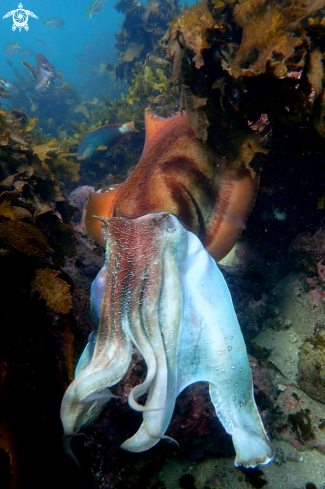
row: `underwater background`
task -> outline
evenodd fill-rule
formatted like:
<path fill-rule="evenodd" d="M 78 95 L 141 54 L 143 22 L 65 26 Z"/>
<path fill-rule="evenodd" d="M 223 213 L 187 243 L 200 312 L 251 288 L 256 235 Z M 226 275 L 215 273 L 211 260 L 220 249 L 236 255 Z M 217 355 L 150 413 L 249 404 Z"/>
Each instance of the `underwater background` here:
<path fill-rule="evenodd" d="M 197 3 L 172 0 L 69 1 L 33 0 L 18 2 L 0 0 L 0 267 L 2 283 L 0 299 L 0 488 L 8 489 L 35 487 L 59 488 L 218 489 L 224 488 L 325 489 L 325 145 L 325 0 L 206 0 Z M 253 379 L 255 400 L 266 431 L 275 450 L 273 463 L 255 468 L 234 468 L 235 453 L 231 439 L 214 413 L 206 381 L 194 383 L 179 395 L 167 434 L 180 445 L 164 440 L 144 453 L 129 453 L 119 447 L 141 424 L 142 414 L 128 407 L 129 391 L 146 377 L 146 362 L 135 348 L 127 375 L 112 389 L 117 398 L 109 401 L 96 420 L 71 441 L 72 452 L 62 450 L 61 402 L 93 327 L 90 311 L 90 287 L 104 262 L 105 250 L 89 236 L 85 226 L 85 209 L 89 192 L 118 188 L 131 174 L 141 156 L 145 140 L 145 110 L 149 108 L 162 117 L 172 117 L 185 110 L 195 137 L 232 171 L 246 172 L 254 182 L 253 208 L 234 249 L 218 264 L 228 285 L 247 348 Z M 96 144 L 91 157 L 80 157 L 81 140 L 104 125 L 120 126 L 133 121 L 137 131 L 122 138 L 111 132 Z M 19 8 L 29 10 L 28 29 L 12 30 L 13 16 L 2 17 Z"/>
<path fill-rule="evenodd" d="M 12 31 L 12 16 L 7 19 L 3 19 L 3 15 L 9 10 L 17 9 L 18 3 L 2 1 L 0 6 L 3 11 L 1 28 L 1 40 L 3 53 L 7 44 L 18 42 L 21 48 L 15 55 L 9 58 L 14 66 L 7 65 L 4 58 L 1 70 L 2 76 L 11 80 L 14 76 L 13 71 L 15 67 L 24 74 L 26 70 L 21 67 L 20 59 L 33 60 L 36 53 L 42 53 L 53 63 L 57 70 L 63 72 L 66 82 L 70 82 L 76 87 L 86 83 L 91 90 L 91 83 L 99 83 L 91 69 L 99 66 L 101 62 L 115 64 L 117 57 L 114 45 L 116 41 L 114 35 L 119 29 L 118 24 L 123 21 L 123 15 L 112 8 L 112 4 L 106 3 L 105 10 L 98 15 L 94 14 L 91 19 L 86 11 L 91 6 L 89 1 L 68 4 L 48 0 L 42 1 L 33 1 L 23 7 L 34 12 L 38 19 L 29 17 L 29 31 Z M 61 27 L 53 27 L 42 19 L 60 18 L 65 24 Z M 33 51 L 34 55 L 27 56 L 19 53 L 25 49 Z M 82 63 L 73 56 L 83 55 L 87 60 Z M 109 76 L 103 83 L 102 90 L 109 81 Z M 87 68 L 85 72 L 78 69 L 83 66 Z M 41 40 L 44 44 L 36 41 Z"/>

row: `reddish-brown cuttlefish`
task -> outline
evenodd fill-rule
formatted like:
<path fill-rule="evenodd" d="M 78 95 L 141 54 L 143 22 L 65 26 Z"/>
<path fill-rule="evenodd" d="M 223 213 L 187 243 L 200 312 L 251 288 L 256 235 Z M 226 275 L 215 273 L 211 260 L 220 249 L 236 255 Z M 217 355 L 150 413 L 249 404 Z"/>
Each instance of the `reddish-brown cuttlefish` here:
<path fill-rule="evenodd" d="M 146 451 L 164 438 L 171 419 L 178 394 L 190 384 L 200 381 L 209 381 L 211 401 L 225 429 L 232 437 L 236 453 L 235 465 L 250 467 L 270 462 L 275 454 L 267 437 L 253 397 L 252 377 L 244 341 L 227 285 L 216 263 L 230 251 L 244 227 L 254 202 L 258 183 L 245 168 L 231 170 L 225 159 L 218 155 L 196 137 L 184 112 L 169 119 L 161 118 L 146 110 L 146 142 L 140 161 L 125 182 L 111 191 L 90 194 L 86 220 L 86 226 L 91 236 L 106 248 L 105 264 L 92 284 L 91 297 L 92 317 L 95 329 L 78 363 L 74 380 L 67 390 L 62 401 L 61 415 L 66 441 L 95 418 L 112 395 L 110 388 L 123 378 L 129 367 L 134 346 L 140 351 L 147 365 L 147 376 L 143 383 L 134 387 L 129 396 L 130 407 L 143 413 L 143 422 L 138 431 L 122 444 L 122 448 L 134 452 Z M 148 391 L 145 406 L 139 404 L 136 399 Z"/>

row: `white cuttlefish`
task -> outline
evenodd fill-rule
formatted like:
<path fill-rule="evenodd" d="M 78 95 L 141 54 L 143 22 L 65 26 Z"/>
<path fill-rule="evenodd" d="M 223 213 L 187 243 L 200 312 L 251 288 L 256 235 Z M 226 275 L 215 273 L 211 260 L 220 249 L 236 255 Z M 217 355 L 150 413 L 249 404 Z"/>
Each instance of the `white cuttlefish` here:
<path fill-rule="evenodd" d="M 75 378 L 67 390 L 62 401 L 61 416 L 66 440 L 76 435 L 82 427 L 95 419 L 112 395 L 110 388 L 123 378 L 130 365 L 133 345 L 140 351 L 147 365 L 146 380 L 131 391 L 129 401 L 131 408 L 143 412 L 143 421 L 138 431 L 122 444 L 122 448 L 134 452 L 145 451 L 157 444 L 164 437 L 172 417 L 177 396 L 190 384 L 200 381 L 209 381 L 211 399 L 218 417 L 226 430 L 232 437 L 236 453 L 235 465 L 249 467 L 270 462 L 275 454 L 266 434 L 254 400 L 252 377 L 243 336 L 233 306 L 227 285 L 218 267 L 195 234 L 186 230 L 177 218 L 168 212 L 150 214 L 132 220 L 119 217 L 103 218 L 103 233 L 106 240 L 106 261 L 92 285 L 91 300 L 93 321 L 95 328 L 77 366 Z M 135 399 L 148 392 L 145 406 L 140 405 Z"/>

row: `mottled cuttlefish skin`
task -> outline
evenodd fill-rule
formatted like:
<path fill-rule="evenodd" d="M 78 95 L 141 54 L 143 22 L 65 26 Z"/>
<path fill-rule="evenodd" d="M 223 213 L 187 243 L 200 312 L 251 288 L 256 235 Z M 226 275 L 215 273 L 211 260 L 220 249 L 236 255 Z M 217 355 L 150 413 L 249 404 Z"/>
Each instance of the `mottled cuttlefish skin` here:
<path fill-rule="evenodd" d="M 244 341 L 227 285 L 215 261 L 208 253 L 197 236 L 184 228 L 178 219 L 166 211 L 134 219 L 117 218 L 103 219 L 103 230 L 106 240 L 106 262 L 91 286 L 92 317 L 95 328 L 76 369 L 76 377 L 66 392 L 62 402 L 61 415 L 65 436 L 70 437 L 95 418 L 112 395 L 109 388 L 121 380 L 129 368 L 133 345 L 140 351 L 147 365 L 147 376 L 144 382 L 133 389 L 129 396 L 129 403 L 132 408 L 143 412 L 143 421 L 138 431 L 122 444 L 122 448 L 134 452 L 141 452 L 154 446 L 164 437 L 172 417 L 177 396 L 190 384 L 201 381 L 209 382 L 211 399 L 217 414 L 225 429 L 232 437 L 236 453 L 235 465 L 250 467 L 271 462 L 274 453 L 265 431 L 253 397 L 252 377 Z M 149 391 L 145 406 L 140 405 L 135 399 Z"/>
<path fill-rule="evenodd" d="M 85 218 L 85 223 L 88 233 L 105 249 L 105 241 L 100 222 L 92 216 L 102 216 L 106 218 L 119 217 L 133 219 L 153 213 L 166 212 L 175 215 L 186 229 L 198 237 L 210 255 L 218 262 L 232 249 L 244 227 L 255 200 L 259 179 L 257 174 L 253 177 L 250 171 L 243 166 L 232 168 L 232 164 L 219 152 L 196 137 L 185 112 L 166 119 L 158 116 L 148 109 L 145 112 L 145 124 L 146 140 L 141 157 L 134 169 L 122 184 L 113 189 L 90 193 Z M 99 129 L 86 136 L 85 140 L 101 133 Z"/>

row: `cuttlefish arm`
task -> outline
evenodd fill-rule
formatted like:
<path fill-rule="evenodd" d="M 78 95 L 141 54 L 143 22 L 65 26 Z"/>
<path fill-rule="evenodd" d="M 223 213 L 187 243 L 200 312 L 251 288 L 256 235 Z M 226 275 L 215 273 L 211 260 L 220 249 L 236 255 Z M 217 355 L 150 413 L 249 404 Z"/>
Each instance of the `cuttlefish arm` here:
<path fill-rule="evenodd" d="M 166 286 L 170 291 L 165 290 L 162 294 L 159 318 L 164 339 L 167 362 L 169 366 L 167 376 L 164 380 L 168 387 L 166 407 L 159 412 L 144 412 L 144 421 L 137 433 L 130 439 L 123 443 L 122 448 L 132 451 L 143 451 L 155 445 L 164 436 L 171 419 L 177 395 L 190 384 L 200 381 L 208 381 L 210 385 L 210 395 L 217 414 L 227 432 L 232 435 L 236 453 L 235 466 L 254 467 L 258 464 L 265 464 L 272 460 L 274 453 L 265 431 L 253 397 L 253 383 L 244 340 L 236 316 L 229 291 L 225 281 L 215 262 L 206 251 L 197 237 L 189 232 L 184 232 L 181 239 L 175 236 L 178 246 L 177 261 L 172 261 L 170 256 L 166 257 L 171 265 L 169 270 L 163 269 L 163 275 L 174 281 Z M 181 317 L 178 309 L 173 309 L 172 297 L 178 289 L 181 293 Z M 178 221 L 173 217 L 174 231 L 177 235 L 177 227 L 181 227 Z M 159 429 L 154 437 L 152 428 L 155 424 Z M 167 336 L 173 328 L 175 334 Z"/>
<path fill-rule="evenodd" d="M 147 450 L 159 442 L 164 437 L 172 416 L 177 395 L 192 382 L 205 381 L 210 382 L 210 394 L 217 413 L 227 432 L 232 435 L 236 452 L 236 465 L 255 466 L 259 463 L 267 463 L 273 458 L 273 451 L 266 435 L 253 398 L 252 379 L 246 349 L 227 286 L 215 262 L 206 251 L 198 238 L 184 228 L 176 217 L 166 213 L 159 213 L 132 220 L 121 218 L 104 219 L 104 232 L 106 237 L 108 258 L 99 275 L 101 279 L 106 276 L 103 293 L 95 285 L 93 289 L 102 299 L 98 334 L 90 363 L 76 378 L 67 391 L 61 412 L 64 428 L 76 432 L 86 421 L 85 412 L 91 417 L 113 384 L 129 366 L 130 354 L 126 356 L 122 368 L 119 357 L 111 353 L 115 343 L 121 357 L 126 345 L 133 343 L 141 352 L 148 366 L 147 377 L 144 383 L 134 388 L 129 398 L 131 407 L 143 411 L 143 422 L 137 433 L 122 444 L 122 448 L 135 452 Z M 139 405 L 135 399 L 146 390 L 148 394 L 145 406 Z M 82 404 L 85 410 L 77 417 L 73 407 Z M 104 366 L 99 363 L 102 352 L 107 352 Z M 109 334 L 110 327 L 114 332 L 114 336 Z M 101 384 L 96 376 L 100 374 Z"/>
<path fill-rule="evenodd" d="M 72 437 L 84 426 L 93 421 L 101 411 L 106 403 L 113 395 L 109 388 L 121 380 L 128 370 L 132 353 L 132 345 L 129 337 L 124 332 L 122 323 L 126 321 L 126 314 L 120 315 L 121 308 L 113 308 L 119 288 L 119 283 L 111 279 L 107 280 L 108 276 L 115 277 L 114 270 L 116 266 L 114 254 L 107 250 L 105 263 L 92 285 L 91 306 L 92 317 L 96 330 L 90 336 L 88 343 L 77 365 L 75 379 L 70 385 L 64 395 L 61 405 L 61 416 L 65 437 Z"/>
<path fill-rule="evenodd" d="M 184 304 L 183 322 L 178 360 L 178 393 L 194 382 L 207 380 L 210 384 L 210 396 L 218 417 L 226 430 L 232 436 L 236 454 L 235 466 L 251 467 L 270 462 L 274 455 L 273 449 L 267 437 L 253 397 L 253 382 L 244 340 L 234 309 L 231 297 L 226 283 L 216 263 L 206 251 L 196 236 L 188 232 L 187 253 L 180 265 L 181 284 Z"/>
<path fill-rule="evenodd" d="M 156 399 L 147 408 L 138 404 L 135 399 L 147 391 L 156 376 L 158 364 L 160 376 L 164 362 L 164 354 L 159 355 L 159 349 L 163 352 L 161 335 L 158 324 L 154 317 L 158 300 L 156 291 L 160 290 L 159 255 L 159 244 L 154 239 L 156 221 L 151 219 L 149 228 L 136 226 L 133 221 L 122 219 L 107 220 L 105 229 L 107 245 L 105 263 L 92 285 L 91 294 L 91 315 L 96 329 L 95 334 L 91 336 L 77 366 L 75 379 L 65 393 L 61 407 L 61 417 L 66 436 L 72 436 L 78 432 L 81 427 L 97 416 L 102 408 L 106 395 L 106 402 L 112 396 L 109 387 L 120 381 L 126 372 L 131 361 L 132 341 L 142 354 L 148 366 L 147 379 L 143 384 L 134 388 L 130 396 L 130 406 L 141 411 L 148 409 L 160 409 L 165 403 L 164 399 L 156 408 Z M 139 301 L 142 296 L 145 300 Z"/>
<path fill-rule="evenodd" d="M 156 338 L 150 337 L 150 341 L 157 356 L 157 373 L 150 387 L 146 404 L 149 408 L 143 413 L 143 422 L 137 433 L 121 445 L 122 448 L 133 452 L 140 452 L 148 449 L 157 444 L 164 437 L 173 413 L 177 395 L 178 353 L 182 321 L 183 301 L 180 278 L 178 271 L 178 261 L 182 259 L 184 243 L 183 236 L 184 230 L 174 216 L 168 215 L 165 224 L 165 228 L 159 241 L 162 252 L 158 256 L 160 267 L 159 274 L 162 278 L 160 289 L 153 291 L 158 300 L 153 303 L 149 297 L 145 299 L 147 303 L 144 308 L 144 313 L 148 307 L 150 311 L 151 323 L 157 325 Z"/>
<path fill-rule="evenodd" d="M 185 228 L 198 236 L 207 250 L 216 261 L 222 259 L 233 247 L 244 227 L 255 200 L 259 180 L 257 175 L 254 179 L 246 168 L 231 169 L 228 161 L 197 138 L 190 126 L 185 112 L 168 119 L 162 118 L 147 109 L 145 115 L 146 141 L 140 160 L 126 181 L 114 190 L 90 194 L 85 221 L 88 233 L 105 248 L 105 241 L 99 221 L 92 216 L 136 218 L 152 213 L 167 212 L 178 217 Z"/>

